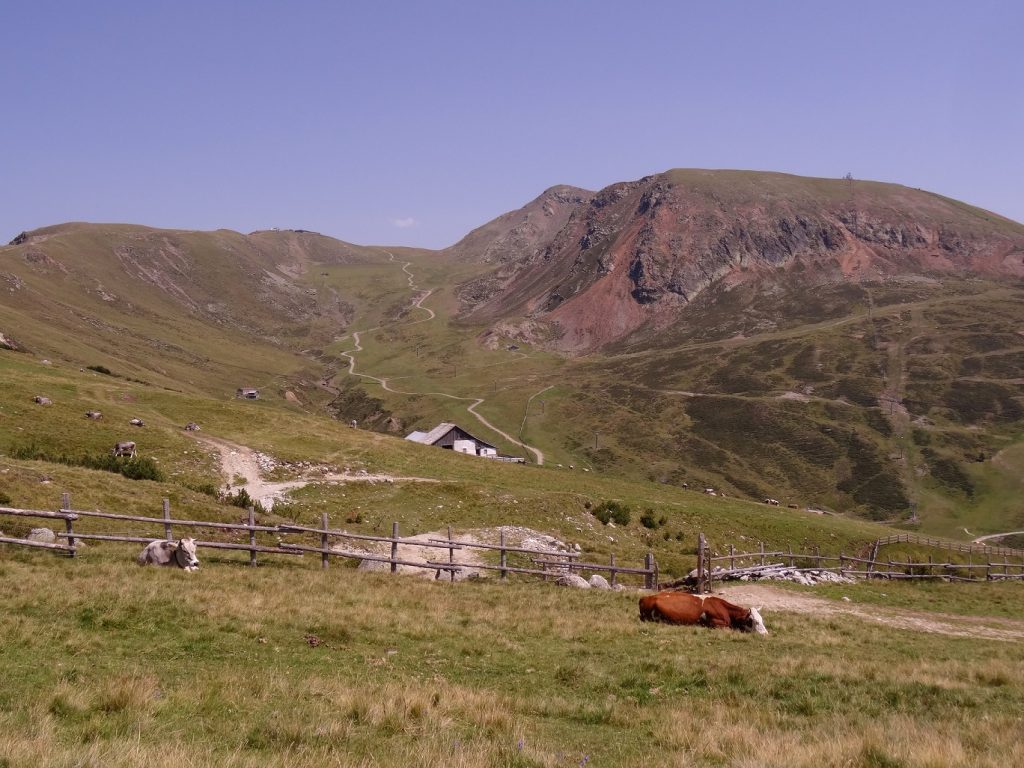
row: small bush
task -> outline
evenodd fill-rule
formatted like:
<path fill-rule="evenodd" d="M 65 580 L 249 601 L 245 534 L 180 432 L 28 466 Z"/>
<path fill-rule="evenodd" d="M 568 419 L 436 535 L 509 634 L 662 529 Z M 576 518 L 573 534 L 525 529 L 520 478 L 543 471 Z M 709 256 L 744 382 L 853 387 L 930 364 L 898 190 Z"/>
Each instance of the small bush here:
<path fill-rule="evenodd" d="M 639 519 L 641 524 L 646 528 L 653 530 L 663 526 L 668 522 L 666 516 L 656 517 L 653 509 L 648 508 L 644 510 Z"/>
<path fill-rule="evenodd" d="M 245 509 L 252 507 L 256 514 L 266 514 L 266 510 L 261 503 L 251 498 L 246 489 L 243 488 L 238 490 L 235 494 L 228 494 L 224 500 L 227 504 Z"/>
<path fill-rule="evenodd" d="M 164 476 L 153 459 L 144 457 L 129 458 L 117 457 L 107 454 L 70 456 L 66 454 L 56 454 L 34 445 L 13 447 L 9 452 L 12 458 L 22 460 L 43 461 L 71 466 L 77 466 L 120 474 L 129 479 L 163 481 Z"/>
<path fill-rule="evenodd" d="M 10 505 L 12 501 L 11 497 L 7 494 L 1 491 L 0 492 L 0 505 Z"/>
<path fill-rule="evenodd" d="M 101 374 L 109 376 L 114 376 L 111 370 L 102 365 L 91 365 L 86 367 L 88 371 L 91 370 Z"/>
<path fill-rule="evenodd" d="M 613 521 L 616 525 L 625 526 L 630 522 L 631 516 L 630 508 L 628 506 L 616 501 L 604 501 L 592 510 L 592 515 L 605 525 Z"/>
<path fill-rule="evenodd" d="M 213 497 L 217 497 L 219 492 L 218 488 L 214 483 L 208 482 L 204 482 L 202 483 L 186 483 L 185 486 L 189 489 L 202 494 Z"/>

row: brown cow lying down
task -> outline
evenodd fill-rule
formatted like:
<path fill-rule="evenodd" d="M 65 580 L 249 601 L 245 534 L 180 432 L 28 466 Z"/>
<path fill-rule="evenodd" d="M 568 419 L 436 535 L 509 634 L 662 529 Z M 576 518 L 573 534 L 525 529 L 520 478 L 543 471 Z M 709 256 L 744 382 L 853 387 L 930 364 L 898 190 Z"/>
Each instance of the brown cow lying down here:
<path fill-rule="evenodd" d="M 691 625 L 699 625 L 714 628 L 726 627 L 744 631 L 753 631 L 759 634 L 769 634 L 757 609 L 738 606 L 716 596 L 703 597 L 679 591 L 663 591 L 656 594 L 642 597 L 639 602 L 640 619 L 647 621 L 661 621 L 672 624 Z"/>
<path fill-rule="evenodd" d="M 139 565 L 155 564 L 165 566 L 176 566 L 190 572 L 199 569 L 199 562 L 196 556 L 196 546 L 194 538 L 184 538 L 178 541 L 158 540 L 149 543 L 143 550 L 137 560 Z"/>

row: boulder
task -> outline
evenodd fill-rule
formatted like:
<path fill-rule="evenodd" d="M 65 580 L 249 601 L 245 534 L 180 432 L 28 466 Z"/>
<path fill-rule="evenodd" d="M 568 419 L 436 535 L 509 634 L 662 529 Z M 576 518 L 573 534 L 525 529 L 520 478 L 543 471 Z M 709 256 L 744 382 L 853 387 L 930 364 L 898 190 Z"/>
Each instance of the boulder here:
<path fill-rule="evenodd" d="M 591 584 L 580 576 L 575 574 L 564 574 L 556 579 L 555 583 L 560 586 L 565 586 L 586 589 L 591 588 Z"/>
<path fill-rule="evenodd" d="M 49 543 L 56 543 L 56 538 L 55 534 L 50 528 L 33 528 L 27 537 L 27 540 L 36 542 Z"/>
<path fill-rule="evenodd" d="M 588 581 L 589 584 L 592 588 L 603 589 L 607 590 L 612 588 L 609 583 L 603 576 L 597 574 L 593 574 Z"/>

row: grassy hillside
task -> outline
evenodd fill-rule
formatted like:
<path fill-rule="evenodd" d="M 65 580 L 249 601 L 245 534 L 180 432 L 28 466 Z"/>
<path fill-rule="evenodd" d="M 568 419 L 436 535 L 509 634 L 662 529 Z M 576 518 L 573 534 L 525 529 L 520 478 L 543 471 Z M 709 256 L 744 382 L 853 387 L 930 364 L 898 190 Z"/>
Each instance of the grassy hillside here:
<path fill-rule="evenodd" d="M 179 427 L 188 420 L 224 421 L 223 408 L 238 386 L 260 386 L 265 398 L 244 413 L 307 414 L 313 434 L 331 419 L 395 435 L 453 420 L 509 454 L 534 457 L 522 442 L 543 452 L 548 468 L 630 481 L 712 488 L 755 502 L 768 496 L 801 506 L 821 507 L 961 538 L 1024 527 L 1024 513 L 1017 504 L 1022 416 L 1021 289 L 1014 283 L 929 278 L 822 287 L 790 273 L 756 290 L 748 285 L 708 292 L 667 329 L 645 330 L 599 355 L 565 359 L 498 326 L 451 322 L 458 309 L 457 289 L 486 266 L 418 250 L 361 248 L 305 232 L 195 233 L 109 225 L 67 225 L 31 233 L 26 242 L 0 249 L 0 265 L 10 298 L 0 306 L 0 332 L 24 351 L 0 350 L 15 387 L 18 417 L 28 417 L 31 395 L 65 391 L 73 374 L 91 382 L 96 406 L 122 419 L 142 406 L 156 408 L 152 423 Z M 61 397 L 38 426 L 55 440 L 72 414 Z M 257 443 L 261 435 L 243 419 L 227 430 L 236 442 Z M 128 436 L 106 424 L 93 430 L 97 445 Z M 29 371 L 45 357 L 53 366 L 36 382 Z M 12 447 L 28 450 L 28 438 L 9 426 Z M 188 439 L 176 433 L 159 461 Z M 210 482 L 182 467 L 194 488 Z M 467 411 L 478 400 L 474 410 L 500 433 Z M 286 443 L 292 421 L 278 438 Z"/>

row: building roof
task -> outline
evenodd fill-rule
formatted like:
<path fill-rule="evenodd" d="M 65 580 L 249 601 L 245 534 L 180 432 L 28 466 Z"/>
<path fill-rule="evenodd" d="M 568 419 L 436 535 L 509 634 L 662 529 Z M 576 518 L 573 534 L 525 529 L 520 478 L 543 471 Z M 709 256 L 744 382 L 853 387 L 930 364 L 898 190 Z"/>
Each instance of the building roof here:
<path fill-rule="evenodd" d="M 423 432 L 415 431 L 406 437 L 406 439 L 423 444 L 431 445 L 439 440 L 449 431 L 457 426 L 453 423 L 443 422 L 427 432 Z"/>
<path fill-rule="evenodd" d="M 470 437 L 480 446 L 494 448 L 495 446 L 472 435 L 467 431 L 454 423 L 446 422 L 442 422 L 428 432 L 415 431 L 407 435 L 405 439 L 415 442 L 428 445 L 434 445 L 453 429 L 458 429 Z"/>

